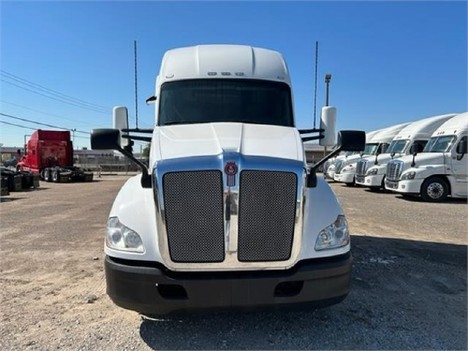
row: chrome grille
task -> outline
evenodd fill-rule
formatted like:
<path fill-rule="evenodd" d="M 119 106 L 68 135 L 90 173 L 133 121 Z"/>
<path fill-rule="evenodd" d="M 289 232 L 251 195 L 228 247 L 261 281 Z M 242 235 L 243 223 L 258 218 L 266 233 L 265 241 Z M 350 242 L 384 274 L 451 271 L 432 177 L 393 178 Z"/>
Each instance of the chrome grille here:
<path fill-rule="evenodd" d="M 272 171 L 264 171 L 246 170 L 241 173 L 240 180 L 238 249 L 238 260 L 242 262 L 269 261 L 281 261 L 289 259 L 292 247 L 296 210 L 297 177 L 295 173 Z"/>
<path fill-rule="evenodd" d="M 335 161 L 335 174 L 340 174 L 342 169 L 343 168 L 345 164 L 342 160 L 337 160 L 339 161 Z"/>
<path fill-rule="evenodd" d="M 163 178 L 165 214 L 169 250 L 171 258 L 174 262 L 198 263 L 203 262 L 223 262 L 225 253 L 224 244 L 223 195 L 222 172 L 208 170 L 206 171 L 191 171 L 166 173 Z"/>
<path fill-rule="evenodd" d="M 394 181 L 399 180 L 403 169 L 403 162 L 398 160 L 392 160 L 387 164 L 387 168 L 386 175 L 387 180 L 392 180 Z"/>
<path fill-rule="evenodd" d="M 359 176 L 365 176 L 368 168 L 368 160 L 362 160 L 362 159 L 358 161 L 356 167 L 356 175 Z"/>

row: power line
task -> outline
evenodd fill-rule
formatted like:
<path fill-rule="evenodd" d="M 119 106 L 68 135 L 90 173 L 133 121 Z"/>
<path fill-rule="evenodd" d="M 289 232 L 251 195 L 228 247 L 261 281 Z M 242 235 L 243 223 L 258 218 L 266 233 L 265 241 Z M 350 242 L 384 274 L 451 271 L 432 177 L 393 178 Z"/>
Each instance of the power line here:
<path fill-rule="evenodd" d="M 23 118 L 7 114 L 3 113 L 0 113 L 0 115 L 10 118 L 18 120 L 25 122 L 41 125 L 53 128 L 68 130 L 73 131 L 79 133 L 90 134 L 89 132 L 77 130 L 72 128 L 67 128 L 53 125 L 39 122 Z"/>
<path fill-rule="evenodd" d="M 46 93 L 68 101 L 75 103 L 91 108 L 99 109 L 105 111 L 109 111 L 111 107 L 108 107 L 90 102 L 77 98 L 71 96 L 60 92 L 56 90 L 51 89 L 39 84 L 20 77 L 4 70 L 0 70 L 1 75 L 7 78 L 15 81 L 19 83 L 39 90 Z"/>
<path fill-rule="evenodd" d="M 83 121 L 79 121 L 74 119 L 67 118 L 62 116 L 51 113 L 46 112 L 30 108 L 26 106 L 19 104 L 14 103 L 0 99 L 0 102 L 14 106 L 18 107 L 34 112 L 53 117 L 74 122 L 77 122 L 83 124 L 88 124 L 88 123 Z"/>
<path fill-rule="evenodd" d="M 76 103 L 52 96 L 47 95 L 31 89 L 25 87 L 3 79 L 0 79 L 3 82 L 17 87 L 41 96 L 73 106 L 85 109 L 95 112 L 100 113 L 107 114 L 107 112 L 100 110 L 84 106 Z"/>
<path fill-rule="evenodd" d="M 0 123 L 3 123 L 11 126 L 15 126 L 17 127 L 29 129 L 34 130 L 36 130 L 36 128 L 29 127 L 17 124 L 4 121 L 0 120 Z"/>
<path fill-rule="evenodd" d="M 34 128 L 22 125 L 17 124 L 4 121 L 0 120 L 0 124 L 1 123 L 8 125 L 17 127 L 27 129 L 36 130 L 36 128 Z M 74 138 L 90 139 L 88 137 L 82 136 L 74 136 Z M 59 128 L 62 129 L 64 128 Z"/>

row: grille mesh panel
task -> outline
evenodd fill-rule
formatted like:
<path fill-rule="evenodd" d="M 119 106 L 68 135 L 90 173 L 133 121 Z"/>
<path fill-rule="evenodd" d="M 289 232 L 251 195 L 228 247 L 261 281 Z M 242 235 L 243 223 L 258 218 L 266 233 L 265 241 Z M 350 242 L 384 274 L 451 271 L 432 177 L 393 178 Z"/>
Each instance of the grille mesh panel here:
<path fill-rule="evenodd" d="M 163 180 L 164 192 L 165 214 L 168 240 L 171 259 L 175 262 L 197 263 L 210 262 L 222 262 L 224 258 L 224 235 L 222 173 L 218 171 L 190 171 L 190 172 L 165 173 Z"/>
<path fill-rule="evenodd" d="M 293 173 L 268 171 L 242 171 L 240 178 L 239 219 L 238 244 L 238 260 L 251 262 L 256 261 L 281 261 L 290 259 L 293 237 L 296 207 L 297 176 Z"/>

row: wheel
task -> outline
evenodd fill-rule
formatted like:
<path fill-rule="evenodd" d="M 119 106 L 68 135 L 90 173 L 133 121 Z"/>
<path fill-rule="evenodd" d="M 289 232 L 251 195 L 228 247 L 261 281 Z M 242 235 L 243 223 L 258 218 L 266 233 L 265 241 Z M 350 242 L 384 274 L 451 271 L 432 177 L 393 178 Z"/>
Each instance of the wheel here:
<path fill-rule="evenodd" d="M 52 181 L 55 182 L 59 182 L 60 180 L 60 171 L 58 170 L 53 170 L 52 173 Z"/>
<path fill-rule="evenodd" d="M 51 178 L 50 169 L 45 169 L 43 173 L 43 177 L 44 181 L 49 182 L 51 181 Z"/>
<path fill-rule="evenodd" d="M 449 190 L 447 183 L 443 178 L 437 177 L 433 177 L 426 179 L 423 183 L 421 187 L 421 196 L 424 201 L 433 202 L 438 202 L 443 201 L 447 198 Z"/>

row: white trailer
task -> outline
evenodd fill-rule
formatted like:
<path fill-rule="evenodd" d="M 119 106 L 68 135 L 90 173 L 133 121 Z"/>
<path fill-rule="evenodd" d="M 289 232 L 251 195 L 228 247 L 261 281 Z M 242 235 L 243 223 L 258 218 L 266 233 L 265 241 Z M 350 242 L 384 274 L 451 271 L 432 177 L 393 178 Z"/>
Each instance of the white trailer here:
<path fill-rule="evenodd" d="M 405 127 L 395 136 L 385 153 L 371 157 L 364 157 L 357 162 L 355 180 L 356 184 L 368 187 L 374 190 L 384 189 L 385 186 L 384 181 L 388 162 L 392 160 L 409 154 L 412 148 L 416 148 L 422 152 L 426 144 L 436 129 L 449 119 L 457 114 L 445 114 L 426 118 L 414 122 Z"/>
<path fill-rule="evenodd" d="M 307 170 L 303 141 L 319 139 L 322 146 L 334 146 L 334 108 L 324 108 L 321 129 L 301 132 L 319 134 L 313 137 L 305 137 L 295 128 L 290 77 L 283 55 L 275 51 L 238 45 L 203 45 L 171 50 L 164 55 L 156 86 L 155 96 L 148 99 L 156 104 L 156 124 L 151 137 L 137 136 L 142 130 L 128 129 L 127 111 L 124 107 L 114 109 L 115 129 L 97 129 L 92 131 L 91 144 L 93 149 L 117 149 L 140 166 L 143 173 L 129 179 L 118 193 L 109 215 L 105 248 L 105 268 L 108 294 L 117 305 L 146 314 L 165 314 L 179 311 L 234 307 L 245 308 L 285 305 L 329 305 L 343 300 L 350 290 L 352 260 L 349 233 L 345 216 L 333 192 L 325 180 L 316 176 L 316 170 L 327 158 Z M 365 133 L 357 131 L 341 131 L 332 157 L 343 150 L 358 151 L 364 149 Z M 149 168 L 133 158 L 128 140 L 151 140 Z"/>
<path fill-rule="evenodd" d="M 353 186 L 355 183 L 355 171 L 357 162 L 364 156 L 373 156 L 378 155 L 386 151 L 390 143 L 396 134 L 398 134 L 400 130 L 407 126 L 410 123 L 403 123 L 386 128 L 381 130 L 373 136 L 370 143 L 366 144 L 366 148 L 362 153 L 353 155 L 344 160 L 338 161 L 335 165 L 334 181 L 344 183 L 348 186 Z"/>
<path fill-rule="evenodd" d="M 413 155 L 405 156 L 397 160 L 393 160 L 388 163 L 385 185 L 386 189 L 399 193 L 405 196 L 419 196 L 426 201 L 436 202 L 445 200 L 449 196 L 456 198 L 466 198 L 468 193 L 468 166 L 467 157 L 468 111 L 450 118 L 436 130 L 427 144 L 422 153 L 417 153 L 416 149 L 412 150 Z"/>

